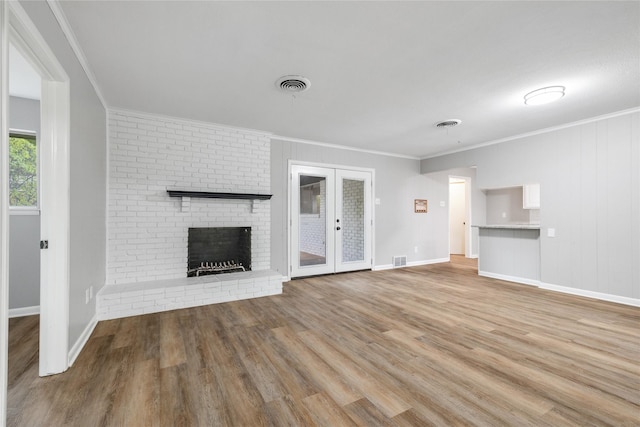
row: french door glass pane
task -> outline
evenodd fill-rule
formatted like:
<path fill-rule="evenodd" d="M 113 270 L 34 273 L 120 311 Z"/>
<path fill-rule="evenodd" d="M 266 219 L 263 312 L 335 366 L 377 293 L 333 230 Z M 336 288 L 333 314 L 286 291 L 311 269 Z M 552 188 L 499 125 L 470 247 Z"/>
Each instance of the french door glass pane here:
<path fill-rule="evenodd" d="M 326 226 L 326 193 L 327 182 L 326 177 L 303 175 L 301 174 L 299 180 L 299 198 L 300 202 L 299 211 L 299 266 L 321 265 L 326 263 L 327 250 L 326 245 L 326 237 L 327 233 Z"/>
<path fill-rule="evenodd" d="M 365 188 L 364 181 L 360 180 L 342 179 L 342 211 L 341 216 L 342 226 L 342 262 L 363 261 L 365 256 L 365 233 L 364 214 Z"/>

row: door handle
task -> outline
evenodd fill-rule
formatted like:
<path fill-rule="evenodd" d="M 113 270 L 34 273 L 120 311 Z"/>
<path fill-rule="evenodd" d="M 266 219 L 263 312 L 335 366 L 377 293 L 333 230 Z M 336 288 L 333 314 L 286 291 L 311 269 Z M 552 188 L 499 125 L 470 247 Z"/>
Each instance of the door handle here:
<path fill-rule="evenodd" d="M 342 227 L 338 226 L 337 225 L 336 230 L 340 231 L 338 230 L 341 230 L 341 228 Z"/>

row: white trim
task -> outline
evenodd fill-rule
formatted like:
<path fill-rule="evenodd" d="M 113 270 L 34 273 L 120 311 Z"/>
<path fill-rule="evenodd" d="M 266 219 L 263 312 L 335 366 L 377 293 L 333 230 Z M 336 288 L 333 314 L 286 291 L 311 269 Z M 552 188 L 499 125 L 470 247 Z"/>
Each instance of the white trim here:
<path fill-rule="evenodd" d="M 53 80 L 67 81 L 68 77 L 63 67 L 62 67 L 35 25 L 30 19 L 27 13 L 17 1 L 9 1 L 9 6 L 10 36 L 11 42 L 20 52 L 24 57 L 44 79 Z"/>
<path fill-rule="evenodd" d="M 254 134 L 265 137 L 272 138 L 272 133 L 254 129 L 231 126 L 210 122 L 172 116 L 118 108 L 107 108 L 107 116 L 112 113 L 135 116 L 139 118 L 153 120 L 170 120 L 185 125 L 189 125 L 212 128 L 223 130 L 229 130 L 239 132 Z"/>
<path fill-rule="evenodd" d="M 41 252 L 41 274 L 40 299 L 41 303 L 40 330 L 40 376 L 64 372 L 68 367 L 69 324 L 70 208 L 70 92 L 69 82 L 42 80 L 41 119 L 41 159 L 42 181 L 41 214 L 41 240 L 49 240 L 49 249 Z"/>
<path fill-rule="evenodd" d="M 534 131 L 503 138 L 482 143 L 477 144 L 464 148 L 446 151 L 420 158 L 420 160 L 424 160 L 443 156 L 467 151 L 507 142 L 547 133 L 565 129 L 603 120 L 640 112 L 640 107 L 634 107 L 629 109 L 602 115 L 586 119 L 546 128 Z"/>
<path fill-rule="evenodd" d="M 627 305 L 638 307 L 640 307 L 640 299 L 626 297 L 603 293 L 568 287 L 555 285 L 547 283 L 540 282 L 539 287 L 542 289 L 579 296 Z"/>
<path fill-rule="evenodd" d="M 479 258 L 478 254 L 472 254 L 467 258 L 473 259 L 477 259 Z"/>
<path fill-rule="evenodd" d="M 37 132 L 36 132 L 32 130 L 26 130 L 14 128 L 9 128 L 9 134 L 19 135 L 21 136 L 36 137 L 37 139 Z M 10 97 L 15 98 L 19 98 L 21 97 L 17 97 L 10 95 Z M 28 99 L 26 98 L 21 98 L 24 99 Z M 39 102 L 39 98 L 37 101 Z"/>
<path fill-rule="evenodd" d="M 87 325 L 75 343 L 70 350 L 68 354 L 68 363 L 69 367 L 71 367 L 86 344 L 95 328 L 98 322 L 96 313 Z"/>
<path fill-rule="evenodd" d="M 271 138 L 287 142 L 299 143 L 304 144 L 320 146 L 328 148 L 340 149 L 384 156 L 408 159 L 415 160 L 421 160 L 421 158 L 419 157 L 399 154 L 381 151 L 364 149 L 353 147 L 310 140 L 289 137 L 277 135 L 273 135 Z"/>
<path fill-rule="evenodd" d="M 336 164 L 330 164 L 304 161 L 300 161 L 289 159 L 289 167 L 294 166 L 305 166 L 326 168 L 333 169 L 342 169 L 355 171 L 370 172 L 373 174 L 375 173 L 375 169 L 371 168 L 359 167 L 346 165 Z"/>
<path fill-rule="evenodd" d="M 441 258 L 425 260 L 414 261 L 408 262 L 405 266 L 399 267 L 394 267 L 393 264 L 387 264 L 374 266 L 372 269 L 374 271 L 378 271 L 389 270 L 399 268 L 413 267 L 433 264 L 444 263 L 450 262 L 450 257 L 444 257 L 446 258 Z"/>
<path fill-rule="evenodd" d="M 103 107 L 106 109 L 107 105 L 101 91 L 96 78 L 90 67 L 85 55 L 76 37 L 58 0 L 47 0 L 48 5 L 54 15 L 75 55 L 83 69 L 86 75 Z"/>
<path fill-rule="evenodd" d="M 9 309 L 9 313 L 8 317 L 11 318 L 21 317 L 35 315 L 39 315 L 40 313 L 40 306 L 32 306 L 28 307 L 24 307 L 20 308 Z"/>
<path fill-rule="evenodd" d="M 446 258 L 441 258 L 425 260 L 407 262 L 407 263 L 406 267 L 410 267 L 426 265 L 451 262 L 450 261 L 450 257 L 444 257 Z"/>
<path fill-rule="evenodd" d="M 50 241 L 49 249 L 41 254 L 40 312 L 40 357 L 39 372 L 41 376 L 63 372 L 68 368 L 69 302 L 69 256 L 70 220 L 70 88 L 68 75 L 35 25 L 18 2 L 6 2 L 9 6 L 9 27 L 11 41 L 32 64 L 42 78 L 40 147 L 40 164 L 41 176 L 47 178 L 43 181 L 40 202 L 41 210 L 41 239 Z"/>
<path fill-rule="evenodd" d="M 39 216 L 40 214 L 40 209 L 37 207 L 11 207 L 10 206 L 9 211 L 10 216 Z"/>
<path fill-rule="evenodd" d="M 9 70 L 8 66 L 9 56 L 9 33 L 8 28 L 9 2 L 4 1 L 0 3 L 0 426 L 5 426 L 7 415 L 8 357 L 8 321 L 9 273 L 8 269 L 9 261 L 9 188 L 8 183 L 9 179 L 9 164 L 8 160 L 9 130 L 8 126 L 9 116 L 8 112 L 9 100 Z"/>
<path fill-rule="evenodd" d="M 500 274 L 490 272 L 482 271 L 478 271 L 478 275 L 481 276 L 501 280 L 523 284 L 538 287 L 541 283 L 537 280 Z"/>

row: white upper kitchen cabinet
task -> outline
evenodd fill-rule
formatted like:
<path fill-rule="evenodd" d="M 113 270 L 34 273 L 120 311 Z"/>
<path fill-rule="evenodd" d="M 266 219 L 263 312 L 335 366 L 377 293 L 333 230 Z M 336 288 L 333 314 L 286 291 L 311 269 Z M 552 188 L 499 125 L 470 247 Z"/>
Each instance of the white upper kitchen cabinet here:
<path fill-rule="evenodd" d="M 523 209 L 540 209 L 540 184 L 528 184 L 523 186 Z"/>

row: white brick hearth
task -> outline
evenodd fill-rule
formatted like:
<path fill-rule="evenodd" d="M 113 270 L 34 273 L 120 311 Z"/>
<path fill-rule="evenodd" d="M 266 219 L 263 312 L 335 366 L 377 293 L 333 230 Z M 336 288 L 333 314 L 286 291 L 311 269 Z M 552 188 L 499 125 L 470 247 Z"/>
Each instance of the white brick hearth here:
<path fill-rule="evenodd" d="M 197 277 L 145 282 L 141 282 L 134 284 L 104 286 L 97 296 L 97 312 L 98 320 L 105 320 L 185 308 L 224 302 L 274 295 L 282 293 L 282 282 L 283 278 L 279 273 L 268 270 L 202 276 Z"/>
<path fill-rule="evenodd" d="M 98 311 L 101 318 L 113 318 L 115 314 L 130 315 L 281 293 L 282 277 L 270 271 L 270 200 L 262 201 L 190 198 L 183 203 L 181 199 L 169 197 L 167 190 L 270 194 L 270 136 L 265 133 L 126 111 L 110 110 L 108 116 L 109 128 L 108 256 L 106 285 L 98 297 Z M 235 279 L 235 273 L 221 275 L 225 278 L 186 278 L 189 227 L 251 227 L 251 271 L 242 279 Z"/>

